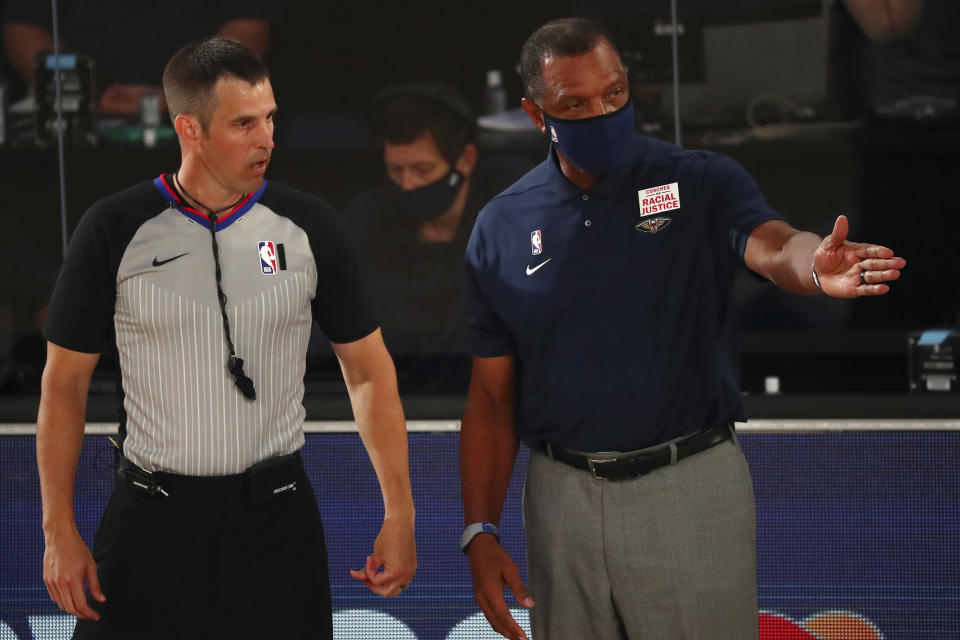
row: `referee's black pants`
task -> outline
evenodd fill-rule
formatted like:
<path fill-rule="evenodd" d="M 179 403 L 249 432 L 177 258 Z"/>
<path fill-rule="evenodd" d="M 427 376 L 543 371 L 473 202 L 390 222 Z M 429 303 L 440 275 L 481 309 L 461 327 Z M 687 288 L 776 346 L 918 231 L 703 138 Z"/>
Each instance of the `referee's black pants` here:
<path fill-rule="evenodd" d="M 203 478 L 157 474 L 170 496 L 147 496 L 119 480 L 107 506 L 95 538 L 93 553 L 106 603 L 87 599 L 100 614 L 101 621 L 78 620 L 74 639 L 155 639 L 171 640 L 262 639 L 291 640 L 332 638 L 332 618 L 327 560 L 320 517 L 313 492 L 305 473 L 296 490 L 266 504 L 251 505 L 243 489 L 242 476 Z"/>

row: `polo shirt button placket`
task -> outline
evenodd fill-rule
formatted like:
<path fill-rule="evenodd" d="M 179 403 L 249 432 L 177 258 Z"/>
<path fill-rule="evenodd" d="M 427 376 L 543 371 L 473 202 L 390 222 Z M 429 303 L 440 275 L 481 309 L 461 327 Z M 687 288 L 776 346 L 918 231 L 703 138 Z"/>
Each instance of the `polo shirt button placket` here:
<path fill-rule="evenodd" d="M 587 233 L 584 237 L 584 248 L 590 252 L 598 251 L 600 248 L 599 238 L 596 231 L 593 230 L 593 221 L 591 217 L 585 217 L 590 213 L 585 207 L 583 210 L 584 217 L 583 224 Z M 584 192 L 580 197 L 584 203 L 591 201 L 591 196 Z"/>

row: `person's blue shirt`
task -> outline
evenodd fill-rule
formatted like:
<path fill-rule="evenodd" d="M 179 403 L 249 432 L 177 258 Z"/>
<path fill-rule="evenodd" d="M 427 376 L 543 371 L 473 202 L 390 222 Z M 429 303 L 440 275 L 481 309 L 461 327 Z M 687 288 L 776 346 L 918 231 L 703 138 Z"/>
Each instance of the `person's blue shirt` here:
<path fill-rule="evenodd" d="M 554 154 L 488 203 L 480 213 L 467 247 L 468 307 L 474 355 L 482 357 L 513 355 L 518 358 L 520 385 L 517 419 L 518 436 L 529 446 L 539 448 L 546 443 L 580 451 L 629 451 L 659 443 L 709 426 L 743 419 L 739 388 L 739 355 L 731 295 L 732 275 L 742 261 L 748 236 L 760 223 L 782 217 L 769 206 L 752 177 L 729 157 L 708 152 L 688 150 L 637 134 L 633 159 L 616 175 L 602 177 L 586 192 L 564 177 Z"/>

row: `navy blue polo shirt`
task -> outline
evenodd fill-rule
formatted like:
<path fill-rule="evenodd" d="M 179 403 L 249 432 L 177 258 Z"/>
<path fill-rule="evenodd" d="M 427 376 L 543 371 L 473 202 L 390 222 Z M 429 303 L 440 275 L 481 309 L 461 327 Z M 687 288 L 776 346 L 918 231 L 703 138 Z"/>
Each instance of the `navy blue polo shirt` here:
<path fill-rule="evenodd" d="M 733 271 L 742 264 L 747 237 L 761 222 L 783 218 L 768 205 L 755 181 L 740 165 L 724 155 L 682 148 L 637 134 L 631 159 L 619 174 L 603 177 L 587 192 L 565 179 L 554 154 L 485 206 L 479 215 L 467 248 L 468 306 L 474 354 L 482 358 L 512 354 L 518 358 L 520 383 L 517 422 L 518 437 L 532 448 L 550 444 L 582 451 L 628 451 L 656 444 L 715 424 L 743 419 L 739 390 L 738 348 L 731 293 Z"/>

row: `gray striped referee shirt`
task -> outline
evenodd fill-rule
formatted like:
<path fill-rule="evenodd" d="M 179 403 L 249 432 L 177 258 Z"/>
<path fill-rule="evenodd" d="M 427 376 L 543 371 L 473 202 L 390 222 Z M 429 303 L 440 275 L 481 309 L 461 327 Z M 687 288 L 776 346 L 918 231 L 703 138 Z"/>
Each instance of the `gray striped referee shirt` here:
<path fill-rule="evenodd" d="M 217 218 L 217 235 L 226 307 L 236 352 L 257 389 L 256 400 L 243 398 L 227 369 L 228 351 L 217 295 L 208 217 L 178 201 L 165 175 L 99 201 L 84 214 L 74 234 L 49 306 L 45 335 L 52 343 L 76 351 L 98 354 L 112 337 L 119 357 L 126 435 L 122 450 L 131 461 L 149 470 L 199 476 L 237 474 L 260 460 L 297 451 L 303 443 L 305 355 L 314 318 L 331 342 L 351 342 L 370 334 L 378 326 L 369 299 L 360 281 L 356 260 L 336 214 L 324 201 L 271 182 Z"/>

